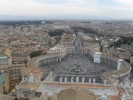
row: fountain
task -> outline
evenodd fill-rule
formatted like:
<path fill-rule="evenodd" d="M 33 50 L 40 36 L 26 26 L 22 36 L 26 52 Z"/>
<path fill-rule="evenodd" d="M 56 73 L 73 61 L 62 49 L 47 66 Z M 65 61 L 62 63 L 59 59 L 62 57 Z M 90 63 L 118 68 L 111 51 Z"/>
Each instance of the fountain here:
<path fill-rule="evenodd" d="M 79 66 L 78 64 L 76 67 L 71 70 L 71 72 L 73 72 L 77 73 L 81 71 L 80 67 Z"/>
<path fill-rule="evenodd" d="M 73 73 L 77 73 L 75 74 L 81 73 L 85 73 L 85 69 L 80 67 L 80 65 L 79 64 L 75 64 L 74 67 L 69 69 L 70 72 Z"/>

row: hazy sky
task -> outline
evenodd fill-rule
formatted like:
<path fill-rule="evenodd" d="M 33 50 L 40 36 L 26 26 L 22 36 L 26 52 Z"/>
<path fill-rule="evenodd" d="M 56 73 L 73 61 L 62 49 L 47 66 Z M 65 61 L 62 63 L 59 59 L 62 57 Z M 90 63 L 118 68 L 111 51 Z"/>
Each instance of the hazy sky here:
<path fill-rule="evenodd" d="M 112 18 L 129 19 L 133 19 L 133 0 L 0 0 L 0 15 L 7 15 L 24 16 L 76 16 L 74 15 L 79 16 L 77 15 L 84 16 L 89 16 L 106 17 Z"/>

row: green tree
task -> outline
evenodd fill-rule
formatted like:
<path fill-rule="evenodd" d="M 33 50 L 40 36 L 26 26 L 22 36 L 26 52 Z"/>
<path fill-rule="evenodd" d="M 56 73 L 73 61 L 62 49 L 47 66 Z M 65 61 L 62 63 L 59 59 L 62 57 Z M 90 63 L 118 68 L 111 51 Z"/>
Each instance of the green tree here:
<path fill-rule="evenodd" d="M 34 51 L 30 53 L 30 58 L 36 57 L 42 54 L 42 51 L 40 50 L 36 51 Z"/>
<path fill-rule="evenodd" d="M 55 30 L 48 33 L 50 34 L 48 35 L 53 36 L 62 35 L 64 31 L 65 30 Z"/>

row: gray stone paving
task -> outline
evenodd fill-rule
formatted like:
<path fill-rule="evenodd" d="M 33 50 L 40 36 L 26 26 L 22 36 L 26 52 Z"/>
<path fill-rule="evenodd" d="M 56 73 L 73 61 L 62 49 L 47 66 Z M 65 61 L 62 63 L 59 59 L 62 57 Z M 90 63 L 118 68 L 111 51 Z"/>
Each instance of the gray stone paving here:
<path fill-rule="evenodd" d="M 68 77 L 68 81 L 70 82 L 70 78 L 71 80 L 70 75 L 72 78 L 72 76 L 76 77 L 77 76 L 81 77 L 85 77 L 85 82 L 87 82 L 89 78 L 96 78 L 96 82 L 101 82 L 100 76 L 104 74 L 104 72 L 116 70 L 110 66 L 106 65 L 96 64 L 90 61 L 88 57 L 84 55 L 84 56 L 75 55 L 73 56 L 69 56 L 65 58 L 62 62 L 49 64 L 48 67 L 55 66 L 53 67 L 54 71 L 54 75 L 53 75 L 55 79 L 55 81 L 59 81 L 59 77 Z M 78 73 L 74 73 L 70 72 L 70 69 L 73 67 L 75 67 L 75 64 L 79 64 L 81 68 L 84 68 L 86 70 L 85 73 L 82 73 L 82 71 Z"/>
<path fill-rule="evenodd" d="M 70 82 L 71 81 L 71 77 L 74 77 L 74 80 L 73 81 L 76 82 L 76 77 L 79 76 L 79 82 L 83 82 L 82 81 L 83 76 L 85 78 L 85 82 L 88 82 L 89 80 L 89 78 L 94 78 L 96 79 L 96 83 L 102 83 L 103 81 L 103 77 L 105 72 L 117 70 L 111 66 L 108 65 L 98 64 L 91 62 L 87 56 L 86 55 L 82 55 L 81 51 L 82 47 L 82 45 L 81 41 L 80 36 L 77 36 L 77 38 L 75 44 L 75 53 L 74 55 L 70 55 L 65 58 L 60 62 L 55 62 L 48 64 L 47 65 L 47 69 L 52 69 L 54 70 L 53 77 L 54 81 L 58 81 L 59 82 L 60 77 L 62 77 L 64 82 L 64 78 L 66 77 L 68 78 L 68 82 Z M 83 69 L 83 71 L 81 70 L 80 72 L 76 73 L 70 71 L 70 69 L 75 68 L 77 64 L 78 66 L 79 64 L 79 68 Z"/>

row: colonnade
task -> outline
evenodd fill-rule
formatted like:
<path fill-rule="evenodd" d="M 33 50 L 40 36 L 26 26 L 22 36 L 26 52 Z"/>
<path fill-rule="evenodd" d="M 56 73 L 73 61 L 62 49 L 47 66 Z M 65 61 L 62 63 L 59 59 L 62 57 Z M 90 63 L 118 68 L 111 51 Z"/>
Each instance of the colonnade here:
<path fill-rule="evenodd" d="M 61 61 L 61 58 L 59 57 L 50 57 L 52 58 L 48 58 L 42 59 L 37 62 L 37 66 L 39 67 L 43 65 L 48 64 L 53 62 L 57 62 Z"/>

